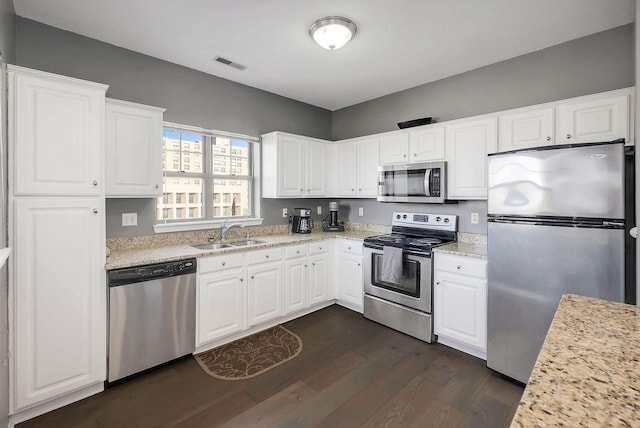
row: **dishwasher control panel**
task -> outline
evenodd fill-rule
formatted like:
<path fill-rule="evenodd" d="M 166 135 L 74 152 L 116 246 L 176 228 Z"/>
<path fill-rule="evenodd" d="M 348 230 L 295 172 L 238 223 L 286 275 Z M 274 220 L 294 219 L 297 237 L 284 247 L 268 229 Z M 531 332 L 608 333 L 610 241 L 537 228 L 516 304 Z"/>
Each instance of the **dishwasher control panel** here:
<path fill-rule="evenodd" d="M 163 263 L 112 270 L 108 272 L 108 280 L 109 286 L 114 286 L 168 277 L 180 275 L 196 273 L 196 259 L 188 259 L 179 261 Z"/>

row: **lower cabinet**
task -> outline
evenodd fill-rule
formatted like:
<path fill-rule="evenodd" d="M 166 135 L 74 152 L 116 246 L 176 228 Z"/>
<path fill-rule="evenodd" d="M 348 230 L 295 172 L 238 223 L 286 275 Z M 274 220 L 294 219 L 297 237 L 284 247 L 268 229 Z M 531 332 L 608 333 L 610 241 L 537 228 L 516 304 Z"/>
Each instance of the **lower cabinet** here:
<path fill-rule="evenodd" d="M 277 318 L 282 314 L 283 267 L 282 262 L 278 261 L 254 266 L 249 266 L 247 271 L 248 279 L 248 325 L 251 326 Z"/>
<path fill-rule="evenodd" d="M 325 252 L 323 253 L 315 254 L 309 256 L 309 283 L 308 287 L 309 295 L 309 306 L 322 303 L 333 298 L 332 288 L 330 282 L 330 278 L 329 274 L 330 270 L 329 254 Z"/>
<path fill-rule="evenodd" d="M 11 414 L 34 406 L 103 382 L 106 377 L 106 279 L 104 271 L 104 199 L 79 197 L 35 198 L 15 198 L 13 212 L 14 226 L 10 244 L 14 249 L 10 287 L 11 363 Z"/>
<path fill-rule="evenodd" d="M 338 239 L 336 255 L 336 277 L 335 279 L 338 292 L 338 300 L 353 309 L 362 312 L 363 310 L 363 279 L 362 256 L 362 243 L 357 241 L 345 239 Z"/>
<path fill-rule="evenodd" d="M 198 329 L 197 336 L 199 345 L 203 344 L 240 331 L 247 327 L 245 273 L 239 268 L 198 275 L 198 294 L 197 298 L 198 306 Z"/>
<path fill-rule="evenodd" d="M 440 253 L 436 253 L 434 264 L 434 308 L 435 332 L 438 336 L 438 341 L 484 359 L 486 359 L 487 318 L 487 289 L 486 260 Z"/>

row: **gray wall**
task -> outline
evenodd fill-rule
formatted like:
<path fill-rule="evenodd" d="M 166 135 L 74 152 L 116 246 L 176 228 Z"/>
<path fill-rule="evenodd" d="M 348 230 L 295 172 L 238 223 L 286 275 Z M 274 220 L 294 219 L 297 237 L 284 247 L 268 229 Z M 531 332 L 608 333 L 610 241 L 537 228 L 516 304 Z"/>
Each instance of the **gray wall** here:
<path fill-rule="evenodd" d="M 634 36 L 633 23 L 481 68 L 349 107 L 333 112 L 332 136 L 336 140 L 398 129 L 397 122 L 424 117 L 432 117 L 439 121 L 444 121 L 578 96 L 626 87 L 634 86 Z"/>
<path fill-rule="evenodd" d="M 0 86 L 0 196 L 0 247 L 5 247 L 7 242 L 7 184 L 6 180 L 7 162 L 7 112 L 6 75 L 6 63 L 13 63 L 15 59 L 15 18 L 13 0 L 0 0 L 0 78 L 2 82 Z M 9 388 L 9 377 L 8 368 L 0 364 L 0 426 L 8 426 Z M 0 332 L 8 331 L 8 299 L 7 295 L 8 277 L 6 265 L 0 272 Z M 7 335 L 3 333 L 0 337 L 0 361 L 4 359 L 7 354 L 8 345 L 7 340 Z"/>
<path fill-rule="evenodd" d="M 165 120 L 173 122 L 257 136 L 264 133 L 277 130 L 321 138 L 329 139 L 331 135 L 331 115 L 330 111 L 216 77 L 187 68 L 23 18 L 17 18 L 17 63 L 23 66 L 98 82 L 110 85 L 107 96 L 166 108 Z M 155 199 L 132 199 L 120 200 L 108 199 L 106 207 L 107 217 L 107 238 L 153 234 L 155 220 Z M 122 212 L 138 212 L 138 226 L 125 228 L 120 225 Z"/>

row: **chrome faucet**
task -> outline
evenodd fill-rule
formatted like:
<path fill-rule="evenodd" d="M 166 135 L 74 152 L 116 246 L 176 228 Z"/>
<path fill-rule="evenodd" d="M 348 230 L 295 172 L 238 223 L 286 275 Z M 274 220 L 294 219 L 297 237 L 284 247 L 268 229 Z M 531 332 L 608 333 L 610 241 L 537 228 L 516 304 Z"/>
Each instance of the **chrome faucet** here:
<path fill-rule="evenodd" d="M 244 226 L 243 224 L 239 223 L 234 223 L 227 226 L 226 223 L 226 219 L 222 226 L 221 231 L 221 240 L 225 240 L 228 233 L 231 229 L 236 227 L 243 228 Z"/>

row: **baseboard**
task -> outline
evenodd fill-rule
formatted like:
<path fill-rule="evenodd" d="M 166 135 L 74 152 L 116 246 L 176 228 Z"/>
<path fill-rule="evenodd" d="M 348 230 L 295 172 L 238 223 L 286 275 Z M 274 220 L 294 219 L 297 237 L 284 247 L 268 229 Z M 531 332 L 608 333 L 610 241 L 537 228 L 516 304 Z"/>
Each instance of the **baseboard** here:
<path fill-rule="evenodd" d="M 477 348 L 463 343 L 456 340 L 441 336 L 438 335 L 437 342 L 444 345 L 461 351 L 481 359 L 486 361 L 486 350 L 481 350 Z"/>
<path fill-rule="evenodd" d="M 341 306 L 354 311 L 362 314 L 363 312 L 363 305 L 357 305 L 350 302 L 341 301 L 336 299 L 335 303 Z"/>

